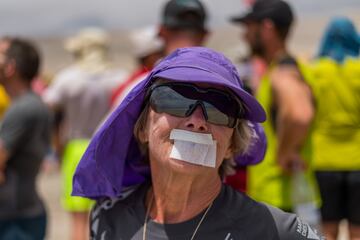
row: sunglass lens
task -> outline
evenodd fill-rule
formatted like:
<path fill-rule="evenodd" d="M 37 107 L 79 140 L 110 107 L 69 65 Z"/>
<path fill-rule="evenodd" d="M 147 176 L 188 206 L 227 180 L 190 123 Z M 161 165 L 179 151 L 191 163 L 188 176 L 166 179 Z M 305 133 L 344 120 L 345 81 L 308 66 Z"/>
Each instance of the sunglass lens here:
<path fill-rule="evenodd" d="M 185 117 L 190 106 L 194 104 L 195 104 L 196 101 L 184 97 L 175 91 L 170 88 L 166 86 L 161 86 L 154 89 L 151 95 L 150 102 L 151 105 L 154 110 L 159 113 L 163 113 L 163 112 L 176 116 L 181 117 Z"/>
<path fill-rule="evenodd" d="M 228 116 L 221 112 L 216 108 L 210 104 L 208 103 L 204 103 L 206 110 L 209 122 L 221 125 L 225 125 L 225 127 L 228 123 Z"/>
<path fill-rule="evenodd" d="M 206 115 L 207 121 L 211 123 L 230 127 L 234 127 L 236 120 L 239 107 L 238 103 L 235 100 L 218 90 L 213 89 L 209 90 L 200 90 L 195 86 L 183 84 L 170 84 L 155 87 L 152 92 L 150 99 L 150 103 L 152 107 L 156 112 L 160 113 L 164 112 L 179 117 L 185 117 L 192 113 L 195 105 L 201 102 L 206 111 Z"/>
<path fill-rule="evenodd" d="M 236 118 L 234 118 L 220 111 L 210 103 L 204 102 L 204 105 L 206 109 L 208 120 L 208 122 L 215 124 L 231 127 L 234 127 L 236 120 Z"/>

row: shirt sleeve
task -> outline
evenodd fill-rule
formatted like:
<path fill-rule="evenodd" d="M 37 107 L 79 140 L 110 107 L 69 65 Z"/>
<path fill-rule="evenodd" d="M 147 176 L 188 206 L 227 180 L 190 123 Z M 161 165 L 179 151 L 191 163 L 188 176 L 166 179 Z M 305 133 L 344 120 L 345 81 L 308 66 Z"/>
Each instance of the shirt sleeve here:
<path fill-rule="evenodd" d="M 316 229 L 312 227 L 307 223 L 303 221 L 298 217 L 295 214 L 287 213 L 279 209 L 269 206 L 267 206 L 275 222 L 278 232 L 280 240 L 307 240 L 311 239 L 318 240 L 325 240 L 325 237 L 321 235 L 321 233 Z"/>
<path fill-rule="evenodd" d="M 29 123 L 27 118 L 26 111 L 21 111 L 17 109 L 9 109 L 5 117 L 0 129 L 0 137 L 7 151 L 14 152 L 19 145 L 20 145 L 22 141 L 26 140 L 26 135 L 28 132 L 28 126 L 32 124 Z"/>
<path fill-rule="evenodd" d="M 109 220 L 104 220 L 107 218 L 106 213 L 108 210 L 112 209 L 112 208 L 117 201 L 116 199 L 110 199 L 107 198 L 103 199 L 97 200 L 90 213 L 90 239 L 93 240 L 102 239 L 106 239 L 105 237 L 107 233 L 107 229 L 109 228 L 108 221 Z M 113 221 L 115 220 L 110 220 Z"/>

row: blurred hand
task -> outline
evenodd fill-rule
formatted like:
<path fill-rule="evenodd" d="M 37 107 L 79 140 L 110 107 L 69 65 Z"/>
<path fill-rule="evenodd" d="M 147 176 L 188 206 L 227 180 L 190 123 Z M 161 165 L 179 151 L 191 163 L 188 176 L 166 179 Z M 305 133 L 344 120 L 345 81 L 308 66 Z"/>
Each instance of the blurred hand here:
<path fill-rule="evenodd" d="M 292 152 L 284 153 L 278 152 L 277 162 L 279 166 L 282 170 L 284 174 L 289 175 L 290 175 L 295 171 L 300 170 L 304 170 L 306 169 L 306 165 L 302 158 L 301 158 L 300 154 L 296 152 Z"/>

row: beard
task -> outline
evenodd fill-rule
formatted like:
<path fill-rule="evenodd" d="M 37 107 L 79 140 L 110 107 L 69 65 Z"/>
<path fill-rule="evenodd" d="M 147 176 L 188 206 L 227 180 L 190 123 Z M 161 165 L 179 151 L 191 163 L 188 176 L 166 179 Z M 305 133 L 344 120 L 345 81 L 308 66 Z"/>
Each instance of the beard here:
<path fill-rule="evenodd" d="M 253 56 L 265 57 L 265 47 L 261 38 L 261 36 L 259 30 L 256 34 L 256 35 L 253 42 L 250 43 L 250 48 L 252 56 Z"/>

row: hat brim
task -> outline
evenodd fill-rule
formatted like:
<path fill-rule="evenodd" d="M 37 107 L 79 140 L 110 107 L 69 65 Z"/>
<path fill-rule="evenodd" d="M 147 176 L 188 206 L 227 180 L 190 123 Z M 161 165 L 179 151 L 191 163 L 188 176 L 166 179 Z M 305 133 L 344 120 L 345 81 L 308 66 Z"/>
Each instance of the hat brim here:
<path fill-rule="evenodd" d="M 233 91 L 238 97 L 246 107 L 245 119 L 255 122 L 264 122 L 266 119 L 266 114 L 264 110 L 254 97 L 238 86 L 233 84 L 219 75 L 196 67 L 192 67 L 192 71 L 189 73 L 189 67 L 178 67 L 167 69 L 159 73 L 154 75 L 154 78 L 163 78 L 171 80 L 210 84 L 227 87 Z"/>
<path fill-rule="evenodd" d="M 237 16 L 231 17 L 230 20 L 232 23 L 244 23 L 248 21 L 254 20 L 258 19 L 257 18 L 253 12 L 248 12 L 248 13 Z"/>

